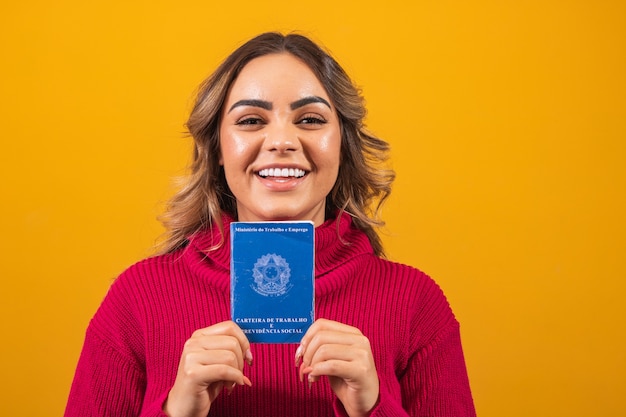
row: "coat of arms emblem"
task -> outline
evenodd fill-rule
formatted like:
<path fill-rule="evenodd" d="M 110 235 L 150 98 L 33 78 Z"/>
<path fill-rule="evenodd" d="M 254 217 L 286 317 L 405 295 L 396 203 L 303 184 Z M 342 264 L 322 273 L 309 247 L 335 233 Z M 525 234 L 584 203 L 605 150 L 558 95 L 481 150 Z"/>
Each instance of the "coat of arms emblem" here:
<path fill-rule="evenodd" d="M 275 254 L 266 254 L 257 259 L 252 272 L 254 280 L 253 289 L 259 294 L 265 296 L 279 296 L 285 294 L 290 288 L 289 282 L 290 276 L 290 270 L 289 265 L 285 259 L 279 255 Z"/>

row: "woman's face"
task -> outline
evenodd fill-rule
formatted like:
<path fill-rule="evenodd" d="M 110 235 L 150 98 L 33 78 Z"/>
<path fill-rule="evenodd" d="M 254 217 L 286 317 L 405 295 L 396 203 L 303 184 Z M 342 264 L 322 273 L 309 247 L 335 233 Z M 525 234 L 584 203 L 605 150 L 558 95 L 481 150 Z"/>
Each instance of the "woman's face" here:
<path fill-rule="evenodd" d="M 334 106 L 324 88 L 307 65 L 290 54 L 283 53 L 262 56 L 251 61 L 244 67 L 231 87 L 223 109 L 220 127 L 220 164 L 223 165 L 227 182 L 237 201 L 238 221 L 248 221 L 312 220 L 317 227 L 325 221 L 325 200 L 336 181 L 339 167 L 341 138 L 339 121 Z"/>

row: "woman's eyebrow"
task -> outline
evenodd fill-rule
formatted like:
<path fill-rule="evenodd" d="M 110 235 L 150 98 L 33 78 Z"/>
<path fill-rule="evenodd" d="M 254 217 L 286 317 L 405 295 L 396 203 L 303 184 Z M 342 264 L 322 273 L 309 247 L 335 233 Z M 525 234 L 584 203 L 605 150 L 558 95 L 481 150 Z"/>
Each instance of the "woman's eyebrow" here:
<path fill-rule="evenodd" d="M 294 102 L 290 104 L 291 111 L 296 109 L 312 103 L 320 103 L 324 104 L 330 108 L 332 109 L 330 104 L 328 101 L 321 97 L 317 96 L 308 96 L 310 97 L 305 97 Z"/>
<path fill-rule="evenodd" d="M 235 108 L 239 106 L 248 106 L 259 107 L 266 110 L 272 110 L 272 103 L 269 102 L 264 100 L 252 99 L 244 99 L 236 102 L 232 105 L 228 111 L 229 113 Z"/>

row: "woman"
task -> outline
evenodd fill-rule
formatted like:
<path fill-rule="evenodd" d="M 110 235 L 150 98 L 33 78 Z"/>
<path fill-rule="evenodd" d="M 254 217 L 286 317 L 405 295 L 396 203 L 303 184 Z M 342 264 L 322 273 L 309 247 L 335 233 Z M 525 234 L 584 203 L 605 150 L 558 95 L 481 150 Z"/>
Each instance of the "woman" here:
<path fill-rule="evenodd" d="M 357 89 L 334 59 L 304 36 L 265 33 L 247 42 L 230 55 L 202 86 L 186 127 L 196 142 L 192 172 L 186 184 L 172 200 L 164 220 L 168 233 L 164 254 L 137 263 L 122 274 L 114 284 L 90 324 L 66 410 L 66 416 L 292 416 L 364 415 L 475 416 L 457 323 L 442 292 L 431 279 L 414 268 L 384 260 L 381 242 L 375 231 L 378 209 L 389 193 L 394 173 L 380 168 L 389 146 L 363 129 L 364 106 Z M 316 228 L 315 290 L 317 319 L 299 344 L 250 344 L 241 329 L 229 319 L 229 223 L 234 220 L 247 221 L 311 220 Z"/>

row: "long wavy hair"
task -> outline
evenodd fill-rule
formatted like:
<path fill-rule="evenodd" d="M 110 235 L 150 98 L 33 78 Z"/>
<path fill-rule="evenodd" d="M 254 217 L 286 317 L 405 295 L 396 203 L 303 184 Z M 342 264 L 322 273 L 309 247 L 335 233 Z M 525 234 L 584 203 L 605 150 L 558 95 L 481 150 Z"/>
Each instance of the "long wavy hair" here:
<path fill-rule="evenodd" d="M 353 217 L 353 223 L 367 235 L 376 254 L 384 257 L 383 245 L 375 229 L 385 224 L 379 217 L 381 206 L 390 193 L 395 174 L 391 169 L 385 167 L 389 149 L 388 143 L 367 132 L 363 123 L 366 112 L 364 101 L 358 89 L 338 63 L 318 45 L 303 35 L 268 32 L 260 35 L 243 44 L 222 62 L 212 75 L 201 84 L 186 126 L 195 143 L 190 175 L 182 180 L 180 189 L 169 202 L 164 213 L 160 218 L 166 229 L 162 247 L 162 252 L 171 252 L 186 245 L 191 235 L 213 224 L 217 224 L 223 236 L 221 215 L 225 213 L 237 219 L 236 201 L 227 183 L 223 169 L 219 164 L 220 150 L 219 128 L 223 106 L 230 88 L 245 65 L 255 58 L 270 54 L 289 53 L 307 64 L 322 84 L 336 108 L 341 128 L 341 152 L 338 178 L 326 200 L 326 219 L 330 218 L 344 211 Z"/>

